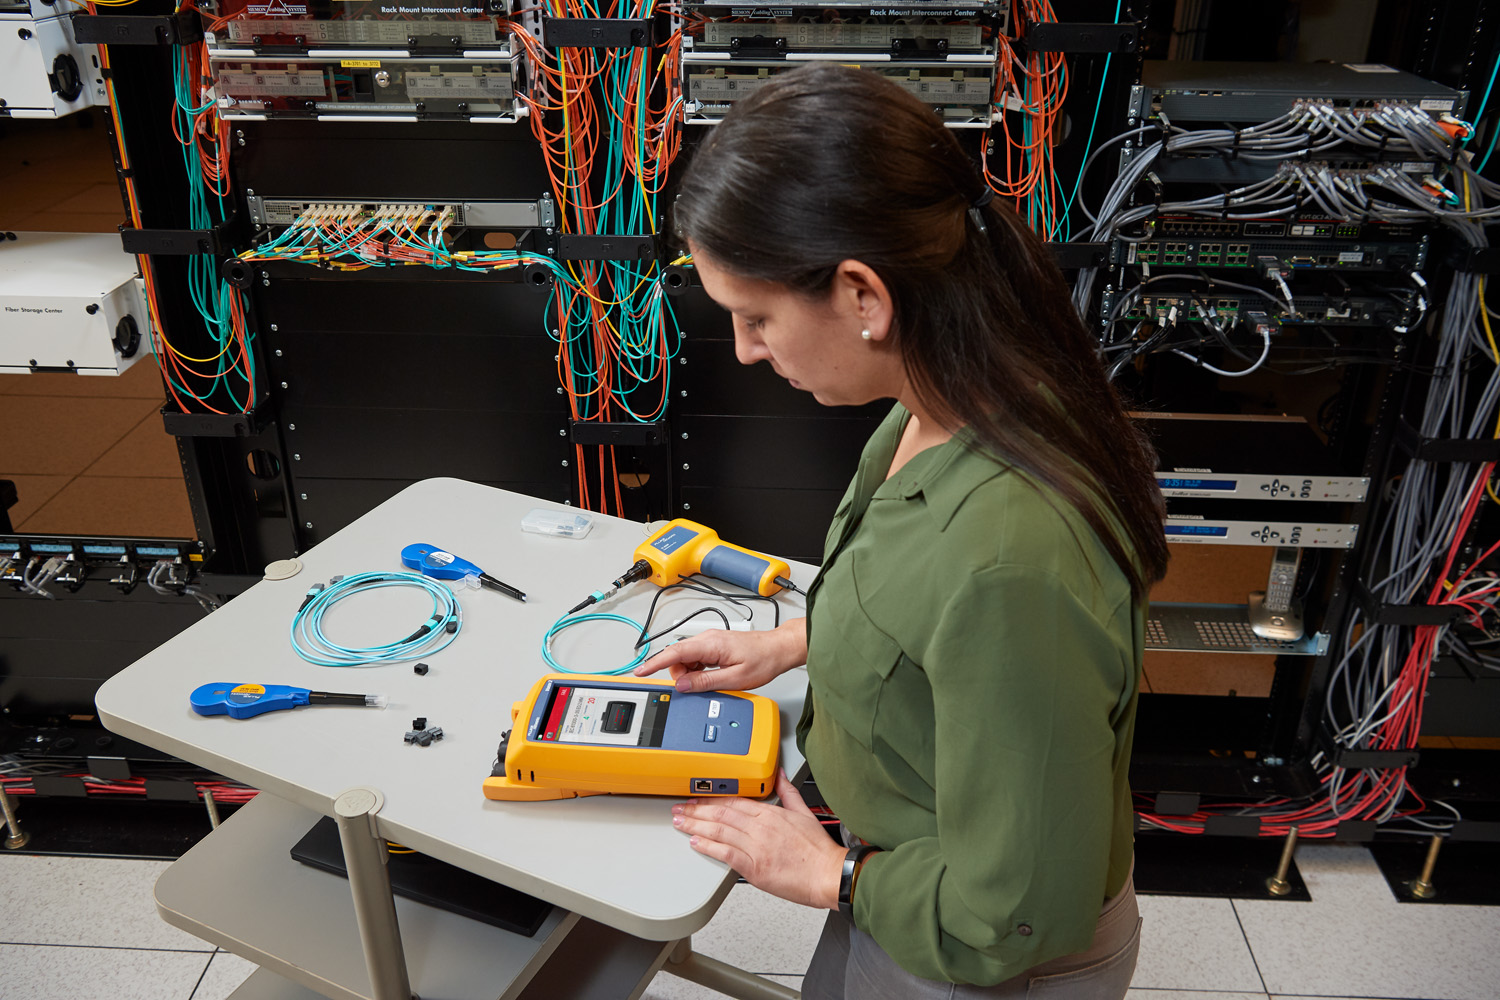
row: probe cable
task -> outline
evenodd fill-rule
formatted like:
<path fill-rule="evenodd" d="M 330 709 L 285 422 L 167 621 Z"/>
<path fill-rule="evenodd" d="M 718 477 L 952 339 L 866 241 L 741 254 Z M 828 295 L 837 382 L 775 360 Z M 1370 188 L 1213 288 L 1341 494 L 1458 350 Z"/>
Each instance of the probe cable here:
<path fill-rule="evenodd" d="M 541 651 L 544 661 L 555 671 L 565 673 L 594 673 L 613 676 L 626 673 L 647 659 L 652 641 L 680 627 L 690 620 L 703 614 L 715 614 L 723 621 L 725 630 L 731 629 L 728 618 L 719 608 L 704 606 L 690 613 L 672 625 L 653 634 L 649 634 L 659 600 L 670 590 L 685 589 L 714 596 L 749 611 L 745 601 L 764 601 L 772 605 L 775 626 L 780 626 L 780 606 L 775 597 L 755 594 L 733 594 L 722 591 L 700 578 L 687 578 L 661 588 L 654 595 L 643 624 L 621 614 L 605 612 L 577 614 L 576 609 L 565 614 L 554 623 L 544 636 Z M 563 630 L 588 621 L 612 621 L 631 626 L 639 632 L 633 647 L 637 652 L 634 659 L 619 668 L 607 670 L 601 669 L 575 670 L 561 665 L 551 654 L 552 639 Z M 746 616 L 747 622 L 754 616 L 751 611 Z M 795 590 L 791 585 L 784 589 Z"/>
<path fill-rule="evenodd" d="M 306 661 L 321 666 L 346 667 L 409 661 L 432 655 L 447 647 L 457 637 L 462 624 L 462 611 L 455 595 L 449 588 L 420 574 L 400 571 L 374 571 L 336 579 L 328 585 L 315 584 L 294 616 L 290 632 L 293 649 Z M 330 640 L 323 630 L 323 617 L 332 606 L 353 594 L 394 586 L 416 587 L 426 591 L 433 600 L 432 614 L 420 627 L 402 639 L 370 647 L 345 646 Z"/>

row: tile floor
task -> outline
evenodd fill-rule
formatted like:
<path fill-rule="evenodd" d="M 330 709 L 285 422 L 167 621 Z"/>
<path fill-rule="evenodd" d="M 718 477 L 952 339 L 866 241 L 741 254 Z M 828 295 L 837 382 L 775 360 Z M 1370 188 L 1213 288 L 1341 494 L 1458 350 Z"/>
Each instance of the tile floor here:
<path fill-rule="evenodd" d="M 1294 997 L 1431 1000 L 1493 1000 L 1500 995 L 1500 907 L 1397 904 L 1366 850 L 1356 846 L 1302 845 L 1297 859 L 1312 896 L 1312 902 L 1257 901 L 1141 896 L 1142 946 L 1130 1000 L 1276 1000 Z M 225 1000 L 253 970 L 252 964 L 171 927 L 156 917 L 151 887 L 167 862 L 6 855 L 0 859 L 0 997 L 30 1000 Z M 696 950 L 796 988 L 816 942 L 823 917 L 742 885 L 735 888 L 718 914 L 693 940 Z M 721 994 L 662 973 L 648 987 L 643 1000 L 711 1000 Z"/>

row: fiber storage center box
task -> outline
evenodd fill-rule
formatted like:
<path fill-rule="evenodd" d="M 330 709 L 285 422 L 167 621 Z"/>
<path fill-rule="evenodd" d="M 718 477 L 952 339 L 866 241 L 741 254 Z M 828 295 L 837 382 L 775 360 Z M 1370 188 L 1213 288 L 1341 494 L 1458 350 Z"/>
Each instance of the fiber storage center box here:
<path fill-rule="evenodd" d="M 143 283 L 137 275 L 136 258 L 123 252 L 118 235 L 55 233 L 0 233 L 0 373 L 68 372 L 89 375 L 119 375 L 144 354 L 149 352 L 149 322 Z"/>

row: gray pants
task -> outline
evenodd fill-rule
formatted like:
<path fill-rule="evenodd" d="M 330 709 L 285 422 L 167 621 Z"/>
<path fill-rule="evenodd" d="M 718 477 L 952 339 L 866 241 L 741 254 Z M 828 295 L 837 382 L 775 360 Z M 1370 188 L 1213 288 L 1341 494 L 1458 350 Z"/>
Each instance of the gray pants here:
<path fill-rule="evenodd" d="M 855 927 L 850 919 L 836 912 L 830 913 L 801 988 L 803 1000 L 1003 1000 L 1123 1000 L 1131 982 L 1139 946 L 1140 921 L 1131 880 L 1123 890 L 1104 904 L 1091 948 L 1085 952 L 1052 960 L 994 986 L 983 987 L 928 980 L 905 971 L 869 935 Z"/>

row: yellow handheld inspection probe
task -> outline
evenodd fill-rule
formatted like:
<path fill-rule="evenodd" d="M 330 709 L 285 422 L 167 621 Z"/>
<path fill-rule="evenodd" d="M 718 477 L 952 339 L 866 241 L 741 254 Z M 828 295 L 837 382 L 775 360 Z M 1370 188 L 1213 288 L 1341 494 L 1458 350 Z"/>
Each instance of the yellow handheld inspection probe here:
<path fill-rule="evenodd" d="M 768 598 L 783 589 L 799 591 L 790 579 L 790 568 L 787 563 L 743 547 L 722 541 L 712 529 L 693 521 L 679 518 L 667 523 L 635 549 L 635 563 L 605 591 L 596 591 L 567 613 L 573 614 L 610 596 L 629 583 L 644 579 L 663 587 L 678 583 L 686 577 L 699 573 L 728 582 Z"/>
<path fill-rule="evenodd" d="M 546 800 L 601 794 L 764 797 L 772 793 L 781 737 L 777 703 L 763 696 L 735 691 L 678 693 L 669 678 L 622 679 L 605 675 L 548 674 L 537 681 L 525 699 L 512 705 L 512 728 L 503 737 L 491 776 L 482 783 L 485 798 L 499 800 Z"/>

